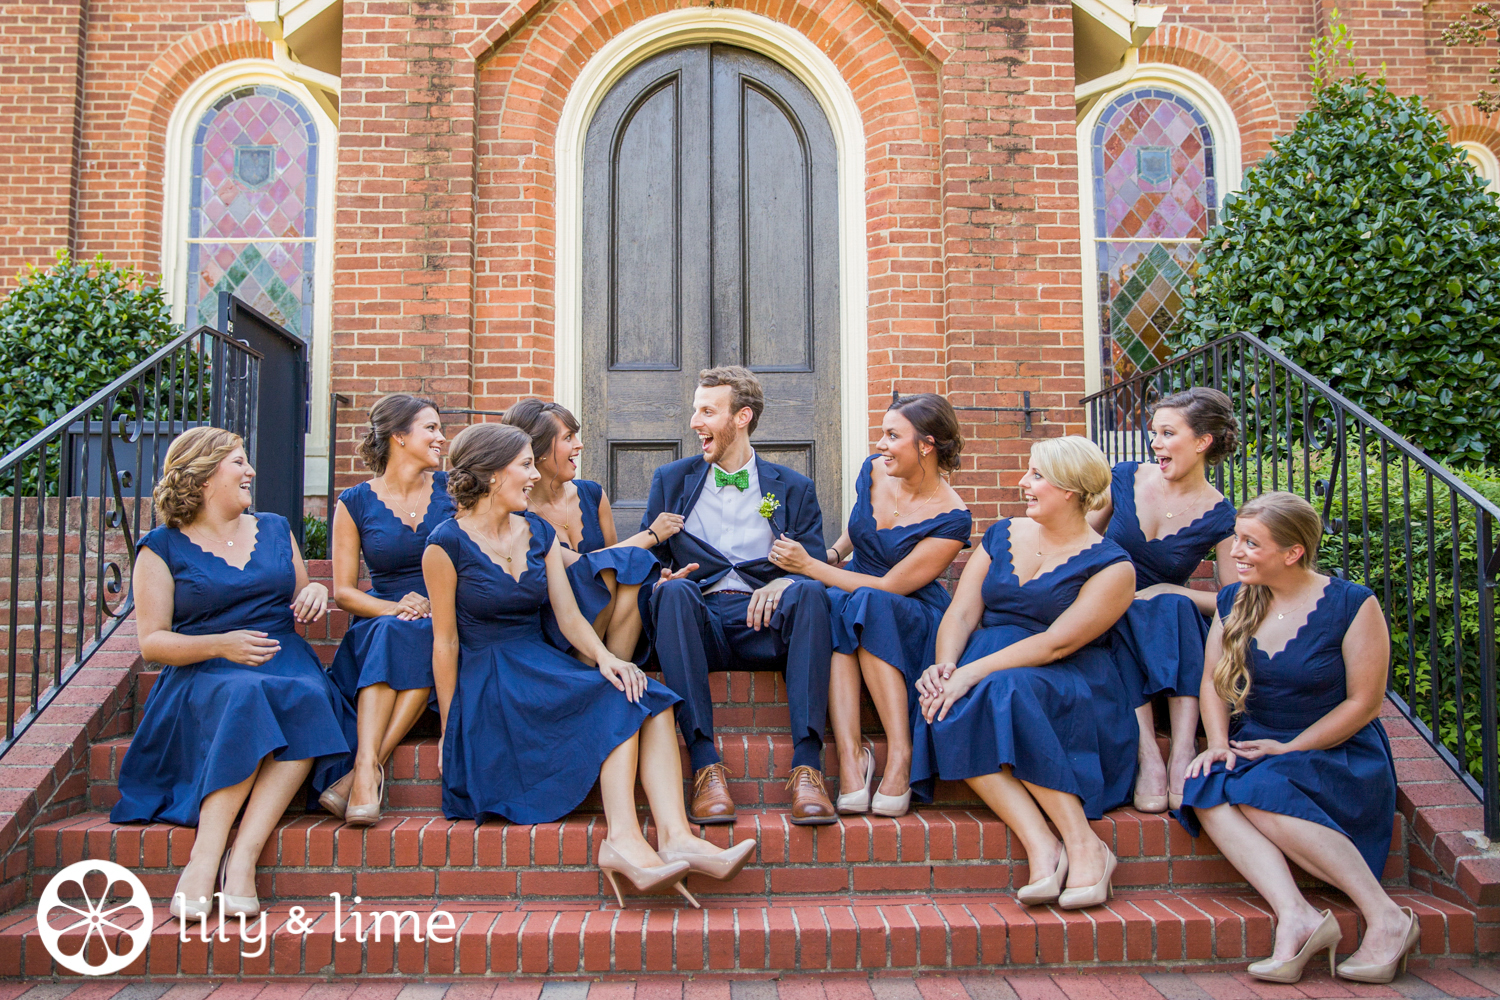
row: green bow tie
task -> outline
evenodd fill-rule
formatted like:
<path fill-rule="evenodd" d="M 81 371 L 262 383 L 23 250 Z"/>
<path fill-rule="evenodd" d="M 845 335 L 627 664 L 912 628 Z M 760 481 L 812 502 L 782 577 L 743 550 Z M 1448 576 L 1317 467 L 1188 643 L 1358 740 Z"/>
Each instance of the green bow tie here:
<path fill-rule="evenodd" d="M 731 484 L 737 487 L 742 492 L 749 488 L 749 478 L 748 467 L 730 475 L 715 466 L 715 485 L 717 489 Z"/>

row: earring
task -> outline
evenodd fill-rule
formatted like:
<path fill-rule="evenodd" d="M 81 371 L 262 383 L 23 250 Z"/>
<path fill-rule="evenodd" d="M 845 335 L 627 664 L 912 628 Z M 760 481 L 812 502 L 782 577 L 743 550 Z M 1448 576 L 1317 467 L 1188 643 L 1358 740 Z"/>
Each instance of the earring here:
<path fill-rule="evenodd" d="M 400 447 L 404 447 L 405 443 L 404 439 L 398 439 L 398 446 Z"/>

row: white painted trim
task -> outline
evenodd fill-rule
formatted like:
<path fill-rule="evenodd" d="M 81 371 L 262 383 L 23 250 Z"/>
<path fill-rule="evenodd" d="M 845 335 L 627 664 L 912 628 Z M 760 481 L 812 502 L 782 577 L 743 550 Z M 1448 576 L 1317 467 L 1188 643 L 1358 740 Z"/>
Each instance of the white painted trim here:
<path fill-rule="evenodd" d="M 1076 135 L 1078 154 L 1084 337 L 1086 394 L 1098 391 L 1101 386 L 1099 300 L 1097 274 L 1098 259 L 1094 228 L 1092 135 L 1099 118 L 1112 101 L 1122 93 L 1148 86 L 1171 90 L 1191 100 L 1205 116 L 1215 140 L 1215 175 L 1220 213 L 1227 194 L 1238 190 L 1242 183 L 1241 137 L 1232 109 L 1225 98 L 1202 76 L 1180 67 L 1160 64 L 1143 64 L 1127 82 L 1101 97 L 1078 124 Z"/>
<path fill-rule="evenodd" d="M 322 495 L 327 489 L 327 410 L 329 387 L 334 211 L 338 150 L 337 129 L 321 110 L 318 102 L 302 83 L 289 79 L 270 59 L 244 59 L 216 66 L 191 83 L 173 110 L 166 131 L 161 253 L 162 285 L 168 296 L 174 321 L 184 324 L 187 289 L 185 225 L 190 197 L 192 135 L 207 106 L 227 91 L 246 85 L 269 84 L 285 89 L 302 101 L 317 127 L 319 140 L 317 236 L 314 283 L 316 298 L 313 311 L 310 431 L 307 435 L 304 491 L 309 495 Z"/>
<path fill-rule="evenodd" d="M 676 10 L 647 19 L 616 36 L 589 61 L 571 87 L 559 121 L 556 143 L 557 184 L 557 295 L 554 394 L 559 403 L 579 410 L 582 394 L 582 160 L 585 134 L 595 112 L 610 88 L 635 65 L 664 50 L 697 43 L 718 42 L 746 48 L 777 61 L 810 89 L 829 119 L 837 148 L 840 264 L 840 357 L 844 511 L 853 509 L 856 474 L 869 449 L 869 401 L 867 343 L 867 265 L 865 198 L 865 140 L 862 121 L 852 93 L 832 61 L 805 36 L 785 25 L 751 13 L 733 9 L 696 7 Z"/>
<path fill-rule="evenodd" d="M 1475 141 L 1461 141 L 1453 145 L 1464 152 L 1481 177 L 1487 181 L 1492 191 L 1500 192 L 1500 157 L 1486 144 Z"/>

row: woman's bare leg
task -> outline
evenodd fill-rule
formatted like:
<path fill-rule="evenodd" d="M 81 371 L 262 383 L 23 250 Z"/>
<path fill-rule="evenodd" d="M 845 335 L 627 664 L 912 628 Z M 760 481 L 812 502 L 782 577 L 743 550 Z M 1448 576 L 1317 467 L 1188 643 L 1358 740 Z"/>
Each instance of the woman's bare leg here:
<path fill-rule="evenodd" d="M 1082 803 L 1078 796 L 1028 783 L 1022 783 L 1057 828 L 1067 849 L 1069 861 L 1066 888 L 1086 888 L 1099 882 L 1106 869 L 1109 848 L 1094 832 L 1087 820 Z"/>
<path fill-rule="evenodd" d="M 840 793 L 847 794 L 860 788 L 863 777 L 863 757 L 861 750 L 860 690 L 861 686 L 859 667 L 854 655 L 834 652 L 831 663 L 828 714 L 840 765 Z"/>
<path fill-rule="evenodd" d="M 1283 853 L 1247 816 L 1238 806 L 1226 803 L 1212 808 L 1195 810 L 1200 823 L 1223 854 L 1272 907 L 1277 919 L 1272 957 L 1280 962 L 1292 959 L 1321 922 L 1321 913 L 1309 904 L 1298 888 Z"/>
<path fill-rule="evenodd" d="M 883 795 L 902 796 L 910 787 L 909 775 L 912 756 L 911 721 L 908 712 L 908 692 L 906 678 L 899 669 L 861 647 L 858 651 L 861 674 L 870 693 L 887 738 L 887 758 L 879 790 Z"/>
<path fill-rule="evenodd" d="M 614 655 L 625 660 L 632 660 L 642 631 L 642 626 L 637 599 L 640 585 L 626 585 L 613 588 L 614 594 L 611 605 L 600 618 L 607 618 L 607 626 L 604 635 L 606 648 Z"/>
<path fill-rule="evenodd" d="M 1155 720 L 1152 702 L 1148 701 L 1135 710 L 1139 731 L 1138 756 L 1138 770 L 1135 788 L 1136 796 L 1157 797 L 1166 797 L 1170 788 L 1168 771 L 1156 740 Z"/>
<path fill-rule="evenodd" d="M 224 892 L 231 895 L 247 896 L 256 895 L 255 878 L 256 863 L 266 843 L 294 797 L 311 771 L 314 761 L 310 758 L 293 761 L 277 761 L 268 756 L 262 761 L 242 817 L 226 870 Z"/>
<path fill-rule="evenodd" d="M 186 901 L 193 903 L 205 902 L 211 898 L 215 889 L 219 863 L 227 845 L 230 831 L 260 772 L 259 765 L 257 771 L 239 783 L 218 790 L 205 797 L 200 804 L 198 826 L 188 862 L 184 867 L 173 893 L 182 893 Z"/>
<path fill-rule="evenodd" d="M 1197 733 L 1199 718 L 1199 705 L 1197 697 L 1181 696 L 1170 696 L 1168 701 L 1171 735 L 1171 743 L 1167 768 L 1169 792 L 1178 795 L 1182 793 L 1187 769 L 1197 754 Z"/>
<path fill-rule="evenodd" d="M 640 867 L 653 867 L 663 863 L 643 836 L 637 813 L 635 795 L 636 776 L 638 772 L 640 736 L 639 731 L 614 749 L 604 762 L 599 779 L 608 828 L 607 841 L 629 862 Z"/>
<path fill-rule="evenodd" d="M 1045 816 L 1025 785 L 1014 777 L 1008 764 L 998 773 L 966 779 L 967 783 L 1020 840 L 1026 853 L 1029 869 L 1029 882 L 1036 882 L 1049 877 L 1056 871 L 1061 845 L 1047 823 Z"/>
<path fill-rule="evenodd" d="M 681 758 L 678 745 L 673 710 L 669 707 L 647 720 L 639 732 L 640 746 L 639 777 L 651 809 L 651 815 L 658 828 L 658 847 L 682 853 L 716 854 L 720 851 L 719 847 L 697 836 L 685 812 Z"/>

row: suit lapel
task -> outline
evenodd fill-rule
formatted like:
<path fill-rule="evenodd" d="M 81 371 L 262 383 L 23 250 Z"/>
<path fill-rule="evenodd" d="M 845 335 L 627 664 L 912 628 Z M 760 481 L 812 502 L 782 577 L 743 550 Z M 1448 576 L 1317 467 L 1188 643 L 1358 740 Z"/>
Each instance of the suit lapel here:
<path fill-rule="evenodd" d="M 697 466 L 686 474 L 678 508 L 673 512 L 685 517 L 690 514 L 702 490 L 711 466 L 707 461 L 700 461 Z"/>
<path fill-rule="evenodd" d="M 768 494 L 774 494 L 779 505 L 773 513 L 771 519 L 773 538 L 779 538 L 785 529 L 787 497 L 785 487 L 777 466 L 761 460 L 757 454 L 756 462 L 761 498 Z"/>

